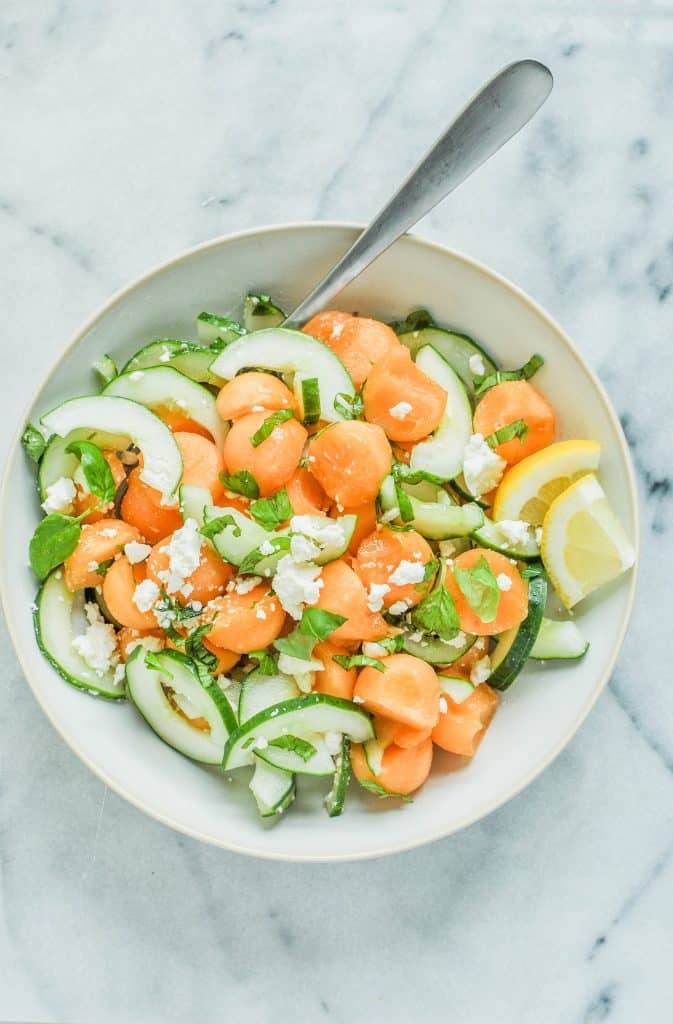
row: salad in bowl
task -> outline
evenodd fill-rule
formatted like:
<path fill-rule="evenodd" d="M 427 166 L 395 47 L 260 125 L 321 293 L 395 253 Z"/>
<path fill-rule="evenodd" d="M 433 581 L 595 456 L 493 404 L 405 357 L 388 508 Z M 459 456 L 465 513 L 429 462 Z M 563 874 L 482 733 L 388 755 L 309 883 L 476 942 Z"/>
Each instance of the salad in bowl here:
<path fill-rule="evenodd" d="M 556 412 L 535 382 L 544 359 L 533 352 L 523 366 L 502 368 L 470 337 L 437 324 L 423 308 L 392 324 L 338 309 L 320 313 L 298 330 L 283 327 L 284 313 L 265 295 L 247 295 L 241 322 L 211 312 L 198 315 L 195 340 L 151 339 L 119 371 L 110 356 L 97 360 L 98 393 L 68 399 L 26 426 L 22 443 L 35 464 L 43 516 L 31 538 L 28 558 L 39 585 L 34 607 L 35 636 L 41 650 L 66 683 L 98 698 L 128 702 L 160 739 L 186 757 L 229 773 L 248 769 L 252 796 L 260 815 L 273 818 L 290 807 L 304 776 L 324 777 L 326 812 L 341 815 L 352 778 L 373 800 L 408 801 L 425 783 L 438 748 L 466 761 L 475 756 L 504 694 L 531 660 L 577 662 L 589 648 L 572 615 L 579 603 L 634 565 L 634 549 L 601 487 L 601 444 L 590 437 L 557 439 Z M 446 786 L 460 786 L 460 776 L 447 776 Z"/>

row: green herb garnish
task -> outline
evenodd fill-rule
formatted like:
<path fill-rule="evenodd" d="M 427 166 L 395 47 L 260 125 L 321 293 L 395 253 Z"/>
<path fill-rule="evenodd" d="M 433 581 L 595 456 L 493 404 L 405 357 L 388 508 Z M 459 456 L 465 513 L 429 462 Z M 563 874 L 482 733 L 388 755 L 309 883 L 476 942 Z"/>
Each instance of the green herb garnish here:
<path fill-rule="evenodd" d="M 272 433 L 277 426 L 295 417 L 292 409 L 281 409 L 276 411 L 266 418 L 258 429 L 249 439 L 252 446 L 255 448 L 262 444 Z"/>

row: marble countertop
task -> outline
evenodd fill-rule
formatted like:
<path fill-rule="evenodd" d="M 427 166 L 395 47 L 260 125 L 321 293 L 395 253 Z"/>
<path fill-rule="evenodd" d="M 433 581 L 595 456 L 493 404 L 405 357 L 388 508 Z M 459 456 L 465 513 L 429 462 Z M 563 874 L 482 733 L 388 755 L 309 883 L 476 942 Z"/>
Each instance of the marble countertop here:
<path fill-rule="evenodd" d="M 672 466 L 669 391 L 673 367 L 670 322 L 673 305 L 673 3 L 669 0 L 481 0 L 380 0 L 313 3 L 308 0 L 179 0 L 142 4 L 129 0 L 5 0 L 0 8 L 0 82 L 4 151 L 0 167 L 2 455 L 37 378 L 80 322 L 112 292 L 141 271 L 199 240 L 256 224 L 301 219 L 366 219 L 480 82 L 514 57 L 535 56 L 550 64 L 557 80 L 553 97 L 532 125 L 416 230 L 472 254 L 526 288 L 568 329 L 603 379 L 623 421 L 637 467 L 643 511 L 643 556 L 636 613 L 618 668 L 593 714 L 560 758 L 523 794 L 479 825 L 425 849 L 375 862 L 313 867 L 256 862 L 201 845 L 153 822 L 104 788 L 54 733 L 24 682 L 4 632 L 0 649 L 0 1019 L 27 1022 L 276 1021 L 281 1007 L 297 1021 L 438 1021 L 552 1024 L 670 1020 L 673 985 L 670 964 L 673 887 L 673 690 L 670 679 Z"/>

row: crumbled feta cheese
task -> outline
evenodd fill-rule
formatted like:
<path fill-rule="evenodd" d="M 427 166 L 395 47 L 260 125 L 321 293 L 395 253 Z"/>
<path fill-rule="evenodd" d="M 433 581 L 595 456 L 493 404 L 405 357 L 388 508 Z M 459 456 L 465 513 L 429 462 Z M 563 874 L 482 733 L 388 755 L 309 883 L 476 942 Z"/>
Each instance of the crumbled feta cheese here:
<path fill-rule="evenodd" d="M 112 680 L 113 684 L 118 684 L 124 679 L 125 675 L 125 665 L 119 662 L 114 669 L 113 678 Z"/>
<path fill-rule="evenodd" d="M 335 340 L 339 338 L 343 330 L 345 324 L 345 320 L 341 322 L 335 322 L 332 327 L 330 335 L 330 339 Z"/>
<path fill-rule="evenodd" d="M 391 416 L 396 419 L 401 420 L 405 419 L 408 414 L 412 411 L 412 405 L 405 401 L 401 401 L 391 408 L 388 411 Z"/>
<path fill-rule="evenodd" d="M 422 582 L 425 574 L 425 567 L 423 563 L 416 561 L 402 560 L 394 571 L 389 577 L 389 582 L 395 585 L 403 586 L 407 584 L 416 584 Z"/>
<path fill-rule="evenodd" d="M 250 576 L 248 577 L 237 577 L 234 583 L 234 589 L 237 594 L 241 595 L 245 595 L 249 593 L 262 582 L 262 577 L 258 576 Z"/>
<path fill-rule="evenodd" d="M 342 524 L 326 516 L 297 515 L 292 518 L 290 525 L 292 533 L 300 533 L 317 543 L 322 548 L 329 547 L 346 547 L 346 537 Z"/>
<path fill-rule="evenodd" d="M 328 753 L 332 755 L 336 755 L 340 753 L 342 745 L 342 733 L 328 731 L 324 737 L 325 743 Z"/>
<path fill-rule="evenodd" d="M 513 545 L 522 545 L 530 542 L 531 536 L 531 527 L 528 522 L 521 520 L 505 520 L 497 521 L 497 527 L 500 533 L 504 536 L 508 546 Z"/>
<path fill-rule="evenodd" d="M 378 659 L 388 656 L 388 651 L 378 643 L 369 641 L 362 644 L 362 653 L 367 657 Z"/>
<path fill-rule="evenodd" d="M 139 611 L 144 612 L 150 611 L 159 597 L 160 591 L 156 583 L 150 579 L 146 579 L 137 585 L 134 591 L 132 599 Z"/>
<path fill-rule="evenodd" d="M 269 540 L 264 540 L 259 547 L 259 551 L 262 555 L 267 556 L 273 554 L 275 550 L 274 544 Z"/>
<path fill-rule="evenodd" d="M 118 536 L 118 529 L 111 527 L 106 527 L 101 531 L 101 535 L 109 539 L 112 539 Z"/>
<path fill-rule="evenodd" d="M 255 739 L 255 741 L 253 745 L 253 749 L 264 750 L 268 748 L 269 744 L 267 738 L 263 736 L 260 736 Z"/>
<path fill-rule="evenodd" d="M 449 645 L 458 648 L 462 647 L 466 642 L 466 634 L 460 630 L 452 639 L 445 641 Z"/>
<path fill-rule="evenodd" d="M 364 699 L 360 696 L 358 695 L 354 695 L 352 699 L 352 702 L 356 704 L 362 704 L 364 703 Z"/>
<path fill-rule="evenodd" d="M 71 642 L 73 649 L 100 678 L 120 663 L 116 637 L 113 627 L 103 619 L 98 606 L 95 602 L 86 602 L 84 609 L 88 624 L 84 633 L 74 637 Z"/>
<path fill-rule="evenodd" d="M 319 545 L 309 538 L 301 534 L 295 534 L 291 537 L 290 544 L 290 552 L 291 556 L 295 561 L 300 563 L 313 561 L 321 552 Z"/>
<path fill-rule="evenodd" d="M 509 591 L 512 587 L 512 579 L 507 573 L 501 573 L 496 576 L 496 580 L 500 591 L 505 592 Z"/>
<path fill-rule="evenodd" d="M 487 655 L 483 657 L 473 665 L 470 675 L 470 680 L 475 686 L 485 682 L 491 676 L 491 664 L 489 656 Z"/>
<path fill-rule="evenodd" d="M 485 373 L 485 367 L 482 356 L 478 352 L 469 357 L 468 363 L 470 371 L 475 375 L 483 376 Z"/>
<path fill-rule="evenodd" d="M 408 604 L 404 601 L 398 601 L 391 605 L 388 610 L 392 615 L 401 615 L 405 613 L 408 609 Z"/>
<path fill-rule="evenodd" d="M 144 377 L 144 372 L 141 370 L 137 370 L 132 372 L 129 376 L 129 378 L 132 382 L 136 382 L 140 380 Z"/>
<path fill-rule="evenodd" d="M 255 614 L 257 619 L 262 620 L 266 620 L 267 615 L 264 609 L 261 606 L 256 608 Z"/>
<path fill-rule="evenodd" d="M 146 544 L 135 541 L 131 541 L 124 546 L 124 553 L 131 564 L 137 564 L 147 559 L 152 549 L 151 545 Z"/>
<path fill-rule="evenodd" d="M 367 605 L 370 611 L 375 613 L 380 611 L 383 607 L 385 595 L 391 590 L 390 586 L 386 584 L 380 584 L 372 582 L 369 587 L 367 601 Z"/>
<path fill-rule="evenodd" d="M 164 349 L 159 357 L 159 361 L 163 363 L 170 361 L 171 357 L 170 351 Z"/>
<path fill-rule="evenodd" d="M 195 600 L 190 602 L 190 606 L 195 612 L 199 612 L 203 609 L 203 604 L 200 600 Z"/>
<path fill-rule="evenodd" d="M 87 572 L 97 573 L 99 564 L 97 561 L 93 560 L 87 563 Z"/>
<path fill-rule="evenodd" d="M 203 539 L 198 530 L 198 523 L 192 518 L 188 518 L 183 527 L 175 531 L 165 549 L 169 559 L 168 569 L 160 571 L 159 576 L 165 585 L 168 595 L 180 592 L 187 596 L 191 593 L 192 585 L 186 585 L 186 580 L 199 567 L 201 556 L 201 544 Z M 186 586 L 191 588 L 186 592 Z"/>
<path fill-rule="evenodd" d="M 68 514 L 72 509 L 72 502 L 76 495 L 76 489 L 72 480 L 68 478 L 62 477 L 46 488 L 46 497 L 41 506 L 46 514 L 57 512 Z"/>
<path fill-rule="evenodd" d="M 252 412 L 263 412 L 266 410 L 265 409 L 263 405 L 254 405 L 250 408 Z"/>
<path fill-rule="evenodd" d="M 448 711 L 448 703 L 444 697 L 440 697 L 439 704 L 439 710 L 441 714 L 446 714 Z"/>
<path fill-rule="evenodd" d="M 323 583 L 320 577 L 322 568 L 309 563 L 299 564 L 289 555 L 285 555 L 278 563 L 274 580 L 274 590 L 284 610 L 295 619 L 300 619 L 305 604 L 314 604 L 318 599 Z"/>
<path fill-rule="evenodd" d="M 478 497 L 490 491 L 498 485 L 503 475 L 506 463 L 486 442 L 482 434 L 476 433 L 471 436 L 465 447 L 463 473 L 467 489 L 473 496 Z"/>
<path fill-rule="evenodd" d="M 379 523 L 385 524 L 394 520 L 399 517 L 400 513 L 399 507 L 395 506 L 380 516 Z"/>

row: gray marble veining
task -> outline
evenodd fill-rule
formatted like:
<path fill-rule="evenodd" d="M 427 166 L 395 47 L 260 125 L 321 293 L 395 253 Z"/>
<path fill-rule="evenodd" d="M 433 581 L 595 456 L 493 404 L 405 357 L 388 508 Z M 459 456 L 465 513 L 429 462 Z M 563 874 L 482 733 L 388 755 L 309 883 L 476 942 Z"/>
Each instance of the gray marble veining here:
<path fill-rule="evenodd" d="M 557 89 L 535 122 L 416 230 L 484 260 L 529 291 L 562 322 L 600 373 L 621 416 L 638 472 L 643 514 L 643 557 L 634 623 L 609 688 L 574 741 L 534 785 L 483 823 L 432 847 L 378 862 L 317 868 L 254 862 L 200 845 L 152 822 L 104 788 L 61 742 L 33 701 L 3 632 L 0 725 L 0 1019 L 44 1022 L 276 1021 L 280 1010 L 299 1021 L 406 1021 L 418 1019 L 523 1024 L 667 1022 L 673 994 L 670 960 L 673 889 L 673 690 L 670 685 L 672 465 L 670 324 L 673 305 L 673 3 L 669 0 L 481 0 L 380 0 L 313 3 L 308 0 L 176 0 L 142 5 L 130 0 L 5 0 L 0 7 L 0 94 L 3 112 L 0 172 L 2 455 L 41 369 L 84 317 L 125 281 L 191 243 L 252 224 L 308 218 L 366 220 L 479 82 L 518 56 L 536 56 L 553 67 Z"/>

